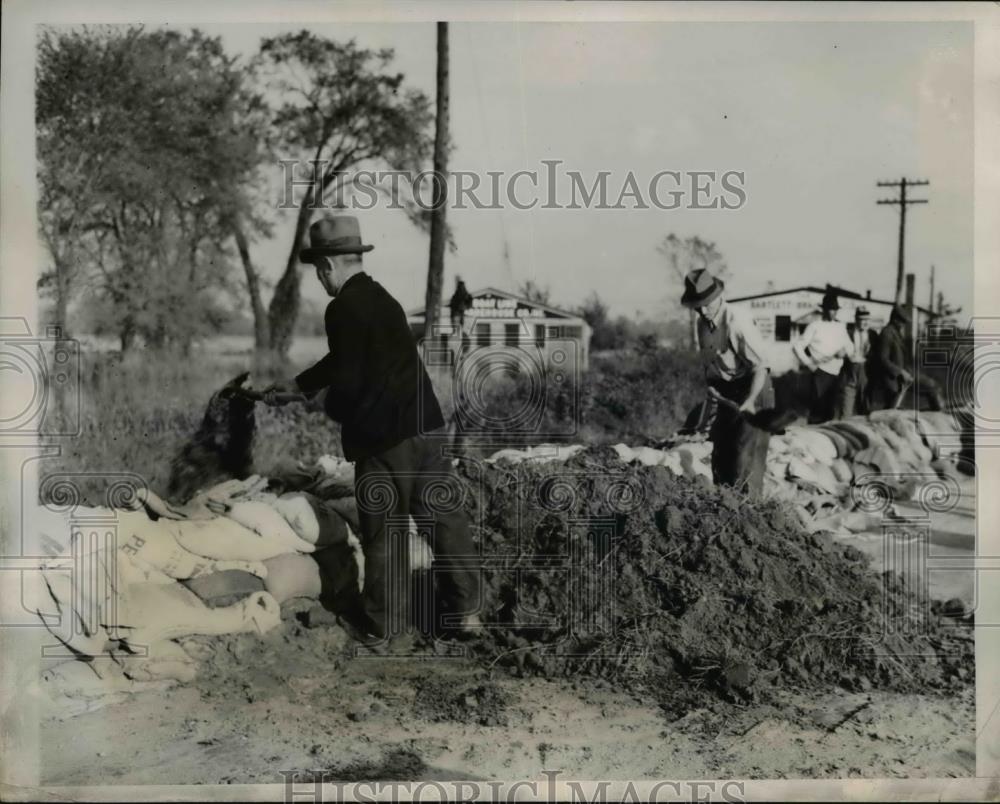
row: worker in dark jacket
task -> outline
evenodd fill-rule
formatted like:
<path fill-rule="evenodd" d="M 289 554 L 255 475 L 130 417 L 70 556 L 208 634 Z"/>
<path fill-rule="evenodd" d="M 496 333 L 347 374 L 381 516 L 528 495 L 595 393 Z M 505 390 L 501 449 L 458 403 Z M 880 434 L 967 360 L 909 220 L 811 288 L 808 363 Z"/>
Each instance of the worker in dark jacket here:
<path fill-rule="evenodd" d="M 418 352 L 404 312 L 398 302 L 363 270 L 361 255 L 374 247 L 362 244 L 357 218 L 331 215 L 313 224 L 310 230 L 310 247 L 299 252 L 301 261 L 314 263 L 318 280 L 333 299 L 325 311 L 325 325 L 330 353 L 295 378 L 295 385 L 273 385 L 271 396 L 297 389 L 309 396 L 326 388 L 325 408 L 330 417 L 341 423 L 344 456 L 356 463 L 355 486 L 365 564 L 365 575 L 360 622 L 353 623 L 356 636 L 372 644 L 409 627 L 389 622 L 406 609 L 400 593 L 410 588 L 407 566 L 409 517 L 426 526 L 434 555 L 434 568 L 445 609 L 460 622 L 460 631 L 477 627 L 478 573 L 469 563 L 475 553 L 462 505 L 434 505 L 444 487 L 450 497 L 460 494 L 450 461 L 442 454 L 443 439 L 437 438 L 445 420 Z"/>
<path fill-rule="evenodd" d="M 905 330 L 910 320 L 903 308 L 897 305 L 890 314 L 890 322 L 883 329 L 878 338 L 878 346 L 870 355 L 866 370 L 869 376 L 869 410 L 873 411 L 898 407 L 909 387 L 913 386 L 912 403 L 915 408 L 937 411 L 943 410 L 946 404 L 940 383 L 916 366 L 910 371 L 906 367 L 909 363 Z"/>
<path fill-rule="evenodd" d="M 456 277 L 456 288 L 450 300 L 449 304 L 451 323 L 451 338 L 453 358 L 453 362 L 457 363 L 459 354 L 469 346 L 469 339 L 465 326 L 465 320 L 466 312 L 473 307 L 473 299 L 461 277 Z"/>
<path fill-rule="evenodd" d="M 912 374 L 905 368 L 906 362 L 905 328 L 910 321 L 905 311 L 897 305 L 892 309 L 889 322 L 879 334 L 877 348 L 870 353 L 867 365 L 869 410 L 874 411 L 895 407 L 897 398 L 913 380 Z"/>
<path fill-rule="evenodd" d="M 456 288 L 450 300 L 449 305 L 452 326 L 455 331 L 463 330 L 465 314 L 473 306 L 473 299 L 464 282 L 460 277 L 456 277 Z"/>

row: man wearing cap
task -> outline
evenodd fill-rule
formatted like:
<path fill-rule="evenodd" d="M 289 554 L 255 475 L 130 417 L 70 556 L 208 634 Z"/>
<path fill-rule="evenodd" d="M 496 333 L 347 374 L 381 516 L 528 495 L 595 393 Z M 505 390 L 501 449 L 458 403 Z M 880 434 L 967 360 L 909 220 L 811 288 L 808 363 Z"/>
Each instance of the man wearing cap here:
<path fill-rule="evenodd" d="M 821 319 L 811 321 L 800 338 L 793 346 L 793 351 L 802 363 L 811 373 L 811 400 L 808 421 L 812 423 L 822 423 L 834 418 L 839 389 L 839 380 L 844 360 L 853 354 L 853 346 L 845 325 L 836 319 L 839 304 L 836 292 L 828 290 L 824 295 L 821 306 Z"/>
<path fill-rule="evenodd" d="M 840 379 L 840 387 L 835 418 L 840 419 L 859 414 L 867 414 L 867 381 L 865 367 L 871 353 L 876 347 L 876 333 L 870 329 L 870 312 L 864 307 L 858 307 L 855 312 L 855 327 L 851 336 L 852 350 L 850 354 L 844 361 Z"/>
<path fill-rule="evenodd" d="M 870 354 L 867 367 L 869 407 L 871 411 L 881 410 L 895 407 L 900 394 L 913 382 L 913 375 L 905 369 L 906 357 L 906 344 L 905 330 L 910 318 L 901 306 L 895 305 L 892 310 L 889 322 L 882 330 L 878 338 L 878 347 Z"/>
<path fill-rule="evenodd" d="M 390 617 L 401 613 L 400 591 L 409 588 L 405 564 L 406 543 L 397 531 L 412 516 L 417 523 L 428 523 L 434 558 L 434 572 L 446 610 L 461 622 L 460 631 L 477 626 L 478 574 L 468 563 L 475 551 L 462 505 L 434 506 L 444 487 L 457 491 L 450 461 L 442 455 L 443 414 L 418 352 L 403 309 L 393 297 L 364 271 L 361 255 L 374 247 L 362 244 L 358 219 L 348 216 L 326 216 L 309 227 L 310 247 L 300 250 L 300 261 L 314 264 L 318 280 L 332 300 L 324 313 L 329 353 L 290 382 L 269 387 L 269 397 L 296 390 L 310 396 L 326 389 L 325 408 L 329 416 L 341 424 L 344 456 L 355 463 L 355 486 L 365 564 L 362 610 L 350 625 L 359 639 L 374 643 L 388 636 Z M 402 579 L 392 578 L 388 567 L 401 568 Z"/>
<path fill-rule="evenodd" d="M 699 420 L 690 422 L 690 429 L 703 434 L 706 430 L 713 445 L 712 462 L 713 476 L 717 481 L 727 473 L 720 464 L 726 453 L 717 447 L 736 436 L 741 412 L 754 413 L 759 401 L 766 407 L 773 406 L 773 391 L 770 386 L 765 343 L 749 311 L 727 304 L 724 295 L 724 283 L 705 269 L 699 269 L 687 274 L 681 304 L 698 313 L 697 329 L 700 347 L 711 356 L 705 373 L 710 394 L 699 410 Z"/>

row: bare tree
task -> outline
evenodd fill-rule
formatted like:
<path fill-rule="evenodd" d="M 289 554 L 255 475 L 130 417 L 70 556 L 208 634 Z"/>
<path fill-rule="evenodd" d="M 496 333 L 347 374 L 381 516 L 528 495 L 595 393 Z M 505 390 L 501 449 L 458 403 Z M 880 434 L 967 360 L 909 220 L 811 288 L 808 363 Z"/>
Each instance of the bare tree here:
<path fill-rule="evenodd" d="M 706 241 L 697 236 L 692 236 L 682 240 L 671 232 L 656 249 L 666 257 L 672 278 L 676 281 L 678 288 L 676 295 L 678 305 L 683 289 L 684 279 L 692 270 L 705 269 L 718 278 L 723 280 L 727 278 L 729 270 L 724 258 L 714 242 Z M 688 310 L 690 348 L 699 349 L 699 342 L 697 328 L 697 313 L 693 310 Z"/>

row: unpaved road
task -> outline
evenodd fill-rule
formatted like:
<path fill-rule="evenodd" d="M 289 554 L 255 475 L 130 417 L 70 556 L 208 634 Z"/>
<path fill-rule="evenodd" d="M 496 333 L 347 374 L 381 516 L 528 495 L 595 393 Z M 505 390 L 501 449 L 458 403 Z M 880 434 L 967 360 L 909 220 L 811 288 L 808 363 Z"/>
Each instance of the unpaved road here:
<path fill-rule="evenodd" d="M 326 771 L 329 779 L 457 779 L 538 778 L 543 770 L 561 770 L 570 779 L 683 778 L 958 777 L 974 775 L 974 692 L 970 684 L 949 696 L 789 691 L 770 704 L 735 707 L 713 701 L 673 722 L 650 701 L 593 680 L 498 677 L 490 680 L 481 668 L 463 660 L 428 660 L 352 657 L 337 626 L 308 630 L 292 627 L 266 635 L 263 645 L 253 637 L 234 638 L 193 684 L 166 692 L 152 692 L 64 720 L 47 719 L 42 728 L 43 785 L 191 783 L 268 783 L 284 781 L 280 771 Z M 417 699 L 428 679 L 461 696 L 456 720 L 433 722 L 436 710 Z M 509 700 L 505 708 L 485 711 L 483 688 Z"/>

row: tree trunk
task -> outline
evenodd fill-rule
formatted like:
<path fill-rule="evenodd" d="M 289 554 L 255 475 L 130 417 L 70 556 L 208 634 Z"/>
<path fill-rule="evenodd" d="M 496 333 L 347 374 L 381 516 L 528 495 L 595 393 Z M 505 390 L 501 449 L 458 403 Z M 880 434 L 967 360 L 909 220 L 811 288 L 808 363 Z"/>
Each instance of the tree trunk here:
<path fill-rule="evenodd" d="M 69 269 L 64 259 L 55 259 L 56 285 L 55 314 L 55 323 L 60 329 L 62 338 L 70 338 L 68 323 L 68 309 L 70 288 Z"/>
<path fill-rule="evenodd" d="M 120 349 L 123 354 L 130 350 L 134 343 L 136 332 L 131 316 L 127 316 L 121 325 L 119 330 L 120 342 Z"/>
<path fill-rule="evenodd" d="M 300 285 L 301 277 L 298 259 L 299 247 L 309 227 L 314 210 L 311 201 L 312 195 L 310 191 L 300 204 L 294 237 L 284 273 L 277 284 L 268 311 L 271 350 L 278 356 L 286 357 L 290 348 L 295 325 L 300 308 Z"/>
<path fill-rule="evenodd" d="M 250 299 L 254 324 L 255 352 L 261 352 L 267 350 L 270 345 L 267 313 L 263 304 L 260 292 L 259 279 L 251 260 L 248 240 L 240 222 L 236 220 L 233 224 L 233 233 L 246 277 L 247 286 Z"/>
<path fill-rule="evenodd" d="M 447 236 L 446 222 L 447 189 L 446 185 L 449 117 L 449 89 L 448 85 L 449 67 L 448 22 L 437 22 L 436 131 L 434 149 L 434 206 L 432 212 L 430 234 L 430 249 L 425 304 L 425 319 L 424 338 L 425 344 L 431 342 L 442 300 L 442 292 L 445 250 Z"/>

